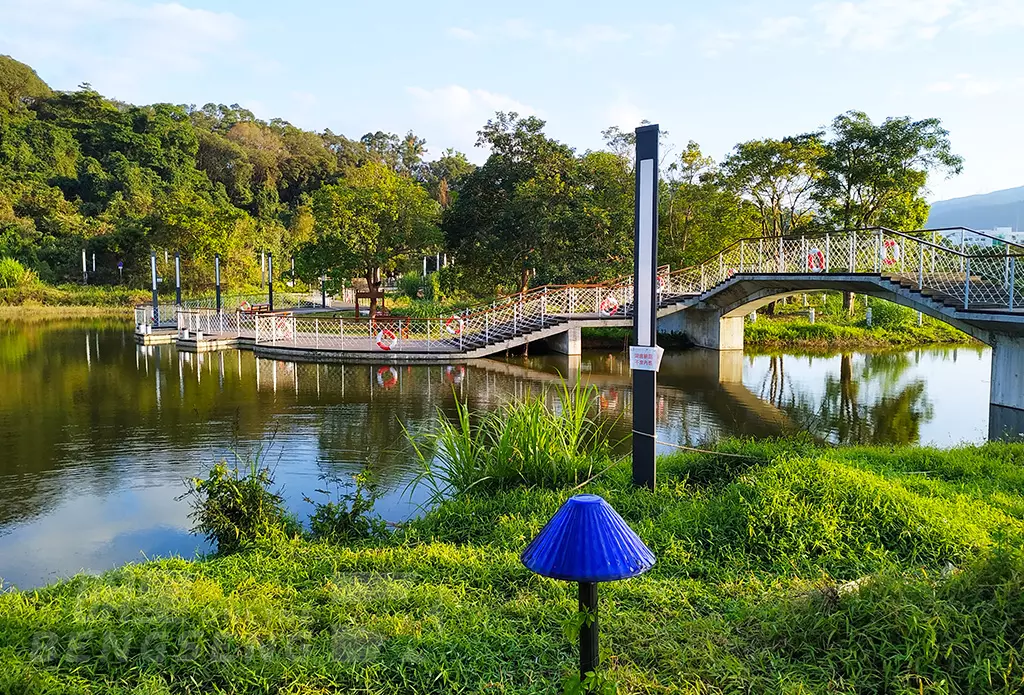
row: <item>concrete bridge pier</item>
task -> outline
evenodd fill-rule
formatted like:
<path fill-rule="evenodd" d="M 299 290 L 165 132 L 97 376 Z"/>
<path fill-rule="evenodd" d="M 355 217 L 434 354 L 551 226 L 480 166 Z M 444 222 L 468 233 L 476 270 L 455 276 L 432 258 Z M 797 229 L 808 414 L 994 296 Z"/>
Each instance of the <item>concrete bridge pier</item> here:
<path fill-rule="evenodd" d="M 736 316 L 723 316 L 722 312 L 714 309 L 697 309 L 692 307 L 658 318 L 658 333 L 683 335 L 696 346 L 715 350 L 743 350 L 744 317 L 740 315 Z"/>
<path fill-rule="evenodd" d="M 1017 338 L 998 334 L 992 336 L 991 345 L 992 350 L 991 371 L 989 439 L 1024 440 L 1024 338 Z"/>
<path fill-rule="evenodd" d="M 571 356 L 581 356 L 582 348 L 581 328 L 577 327 L 570 327 L 565 331 L 556 335 L 546 339 L 545 341 L 549 348 L 558 353 Z"/>

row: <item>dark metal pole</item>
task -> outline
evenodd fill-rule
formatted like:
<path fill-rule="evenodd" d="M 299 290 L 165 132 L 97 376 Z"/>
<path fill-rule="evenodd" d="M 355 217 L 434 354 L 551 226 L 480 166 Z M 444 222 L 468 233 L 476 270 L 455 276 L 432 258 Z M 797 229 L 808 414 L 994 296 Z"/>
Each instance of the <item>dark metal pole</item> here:
<path fill-rule="evenodd" d="M 593 617 L 591 622 L 589 618 L 581 624 L 579 638 L 580 660 L 580 677 L 582 682 L 588 672 L 596 671 L 599 664 L 599 637 L 597 611 L 598 603 L 597 582 L 579 582 L 579 611 Z"/>
<path fill-rule="evenodd" d="M 216 308 L 217 312 L 220 313 L 222 308 L 221 289 L 220 255 L 216 252 L 215 257 L 215 286 Z"/>
<path fill-rule="evenodd" d="M 636 128 L 635 235 L 633 319 L 634 324 L 633 344 L 637 346 L 656 346 L 657 324 L 657 230 L 658 208 L 658 149 L 659 127 L 655 124 Z M 635 485 L 654 489 L 656 478 L 655 445 L 656 372 L 634 369 L 632 373 L 633 393 L 633 421 L 632 452 L 633 481 Z"/>
<path fill-rule="evenodd" d="M 273 311 L 273 253 L 267 253 L 267 275 L 268 297 L 268 305 L 269 311 Z"/>
<path fill-rule="evenodd" d="M 181 292 L 180 269 L 180 254 L 177 250 L 174 257 L 175 263 L 175 291 L 176 305 L 181 306 Z"/>
<path fill-rule="evenodd" d="M 158 290 L 157 287 L 157 259 L 155 249 L 151 253 L 152 294 L 153 320 L 154 325 L 159 324 Z"/>
<path fill-rule="evenodd" d="M 326 309 L 326 275 L 321 275 L 320 279 L 321 283 L 322 305 Z"/>

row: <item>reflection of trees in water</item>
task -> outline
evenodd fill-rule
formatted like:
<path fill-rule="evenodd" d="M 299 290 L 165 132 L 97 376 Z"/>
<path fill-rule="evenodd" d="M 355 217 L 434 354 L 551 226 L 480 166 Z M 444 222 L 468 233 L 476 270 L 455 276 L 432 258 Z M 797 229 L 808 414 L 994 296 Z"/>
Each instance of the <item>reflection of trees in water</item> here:
<path fill-rule="evenodd" d="M 823 394 L 819 400 L 808 393 L 798 393 L 791 380 L 785 377 L 784 356 L 773 357 L 761 386 L 761 396 L 789 414 L 805 430 L 822 435 L 839 443 L 870 443 L 903 444 L 919 441 L 920 425 L 933 417 L 933 407 L 926 395 L 926 383 L 920 378 L 903 384 L 907 370 L 913 365 L 911 353 L 868 353 L 856 369 L 852 355 L 845 353 L 841 355 L 838 379 L 833 372 L 825 375 Z"/>

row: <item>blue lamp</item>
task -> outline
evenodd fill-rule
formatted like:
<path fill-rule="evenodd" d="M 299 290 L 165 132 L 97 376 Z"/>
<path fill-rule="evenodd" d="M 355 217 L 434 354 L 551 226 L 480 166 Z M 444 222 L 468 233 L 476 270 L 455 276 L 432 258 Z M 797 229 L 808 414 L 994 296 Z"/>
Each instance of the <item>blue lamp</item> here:
<path fill-rule="evenodd" d="M 634 577 L 650 569 L 655 563 L 655 556 L 612 507 L 599 495 L 583 494 L 568 499 L 523 552 L 520 559 L 528 569 L 542 576 L 579 583 L 579 609 L 593 616 L 593 621 L 580 627 L 580 679 L 598 667 L 597 583 Z"/>

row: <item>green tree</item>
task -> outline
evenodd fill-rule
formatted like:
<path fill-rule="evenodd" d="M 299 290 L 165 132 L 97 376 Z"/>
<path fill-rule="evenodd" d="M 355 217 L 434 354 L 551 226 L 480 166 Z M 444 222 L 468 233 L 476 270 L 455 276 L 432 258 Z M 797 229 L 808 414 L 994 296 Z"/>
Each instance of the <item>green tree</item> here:
<path fill-rule="evenodd" d="M 823 175 L 816 181 L 815 196 L 831 226 L 842 229 L 883 225 L 899 229 L 918 229 L 927 218 L 928 208 L 924 198 L 929 173 L 943 171 L 954 175 L 962 171 L 962 158 L 952 152 L 947 132 L 935 118 L 914 121 L 907 117 L 889 118 L 876 126 L 864 112 L 851 111 L 834 118 L 820 163 Z"/>
<path fill-rule="evenodd" d="M 336 274 L 347 271 L 359 272 L 371 289 L 379 289 L 384 272 L 394 271 L 411 257 L 440 243 L 440 234 L 436 224 L 439 212 L 437 204 L 419 184 L 379 163 L 372 163 L 354 170 L 339 184 L 323 187 L 312 196 L 312 210 L 316 223 L 312 247 L 301 251 L 306 269 Z M 376 300 L 371 302 L 371 316 L 376 310 Z"/>
<path fill-rule="evenodd" d="M 713 159 L 702 154 L 697 143 L 690 141 L 677 159 L 667 166 L 659 202 L 661 207 L 659 229 L 659 262 L 676 267 L 684 267 L 698 263 L 715 254 L 736 240 L 759 233 L 758 217 L 754 206 L 741 198 L 729 187 L 723 184 L 719 170 Z"/>
<path fill-rule="evenodd" d="M 815 214 L 815 202 L 813 196 L 816 181 L 821 177 L 820 160 L 823 150 L 819 135 L 815 133 L 776 140 L 772 139 L 754 140 L 738 144 L 722 163 L 722 175 L 725 182 L 743 197 L 754 205 L 757 211 L 762 236 L 775 236 L 793 233 L 810 226 Z"/>
<path fill-rule="evenodd" d="M 579 221 L 587 217 L 586 195 L 582 189 L 580 164 L 571 148 L 548 137 L 543 133 L 544 121 L 532 116 L 520 118 L 518 114 L 498 112 L 478 133 L 477 145 L 489 147 L 491 153 L 486 163 L 467 177 L 458 197 L 445 215 L 444 226 L 447 246 L 457 257 L 478 288 L 487 292 L 503 289 L 525 290 L 535 273 L 541 281 L 580 280 L 570 276 L 575 260 L 583 260 L 591 251 L 584 240 L 576 237 L 583 229 Z"/>

